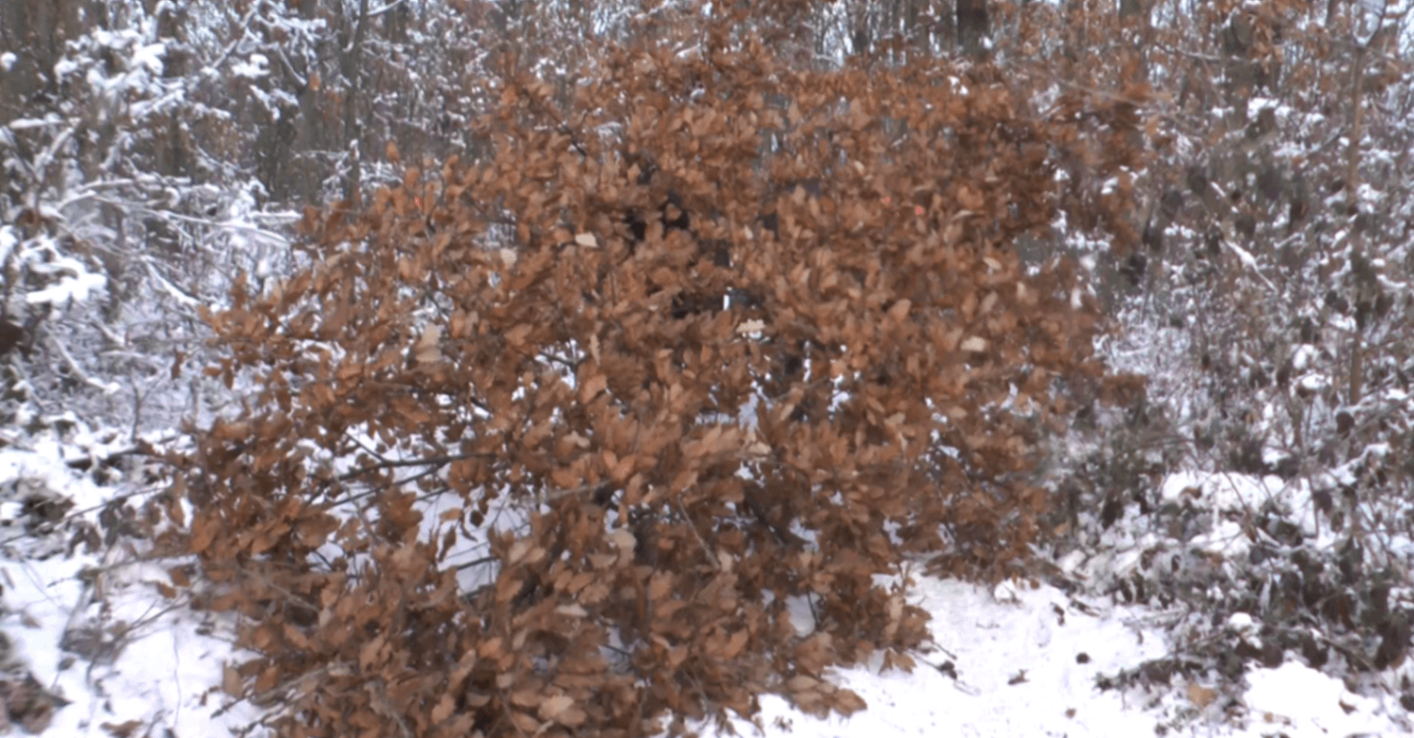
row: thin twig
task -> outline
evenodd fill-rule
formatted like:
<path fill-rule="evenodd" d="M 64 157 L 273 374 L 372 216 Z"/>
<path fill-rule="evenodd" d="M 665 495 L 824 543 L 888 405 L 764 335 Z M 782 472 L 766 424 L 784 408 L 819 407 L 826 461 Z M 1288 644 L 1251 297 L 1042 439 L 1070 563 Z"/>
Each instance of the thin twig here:
<path fill-rule="evenodd" d="M 429 465 L 443 466 L 458 461 L 476 459 L 496 459 L 498 455 L 487 453 L 472 453 L 413 459 L 384 461 L 368 466 L 364 466 L 335 478 L 333 483 L 341 483 L 371 473 L 390 469 Z"/>

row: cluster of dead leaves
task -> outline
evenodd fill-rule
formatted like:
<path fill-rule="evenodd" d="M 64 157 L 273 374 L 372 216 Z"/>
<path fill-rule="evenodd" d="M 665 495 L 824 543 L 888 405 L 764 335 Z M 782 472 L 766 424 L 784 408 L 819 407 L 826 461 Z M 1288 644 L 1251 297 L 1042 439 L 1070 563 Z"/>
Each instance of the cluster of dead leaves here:
<path fill-rule="evenodd" d="M 1050 395 L 1055 380 L 1099 373 L 1090 350 L 1096 312 L 1060 264 L 1027 275 L 1010 243 L 1053 219 L 1055 151 L 1081 145 L 1066 119 L 1024 119 L 1004 83 L 936 61 L 929 68 L 803 72 L 779 63 L 761 42 L 713 28 L 695 54 L 645 47 L 611 53 L 563 111 L 539 82 L 508 79 L 502 106 L 480 124 L 494 151 L 485 161 L 446 163 L 435 177 L 414 169 L 361 210 L 348 205 L 306 219 L 310 268 L 210 319 L 230 357 L 213 374 L 259 382 L 249 413 L 204 432 L 183 489 L 196 504 L 188 543 L 202 561 L 204 602 L 245 615 L 242 643 L 261 655 L 228 671 L 229 694 L 281 707 L 271 722 L 288 736 L 643 735 L 665 714 L 697 718 L 725 708 L 749 715 L 760 692 L 781 691 L 809 710 L 851 712 L 864 702 L 826 682 L 827 669 L 883 651 L 892 665 L 926 638 L 926 615 L 874 579 L 898 571 L 908 556 L 945 554 L 958 570 L 1002 572 L 1025 555 L 1046 498 L 1023 482 L 1035 432 L 1068 410 Z M 457 582 L 467 550 L 481 550 L 488 585 L 467 593 Z M 791 602 L 809 603 L 816 627 L 802 639 L 791 620 Z M 496 515 L 518 515 L 519 526 L 491 525 Z"/>

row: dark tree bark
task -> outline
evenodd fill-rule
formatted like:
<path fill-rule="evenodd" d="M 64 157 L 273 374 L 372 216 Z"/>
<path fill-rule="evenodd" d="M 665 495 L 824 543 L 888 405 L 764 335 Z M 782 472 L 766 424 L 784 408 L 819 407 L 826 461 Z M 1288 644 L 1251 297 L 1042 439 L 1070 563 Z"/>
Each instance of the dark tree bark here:
<path fill-rule="evenodd" d="M 1145 0 L 1120 0 L 1119 7 L 1119 15 L 1122 20 L 1137 18 L 1147 18 L 1149 10 L 1149 3 Z"/>
<path fill-rule="evenodd" d="M 956 6 L 957 30 L 960 48 L 967 56 L 982 56 L 986 50 L 986 40 L 990 31 L 986 0 L 958 0 Z"/>
<path fill-rule="evenodd" d="M 15 59 L 11 68 L 0 76 L 0 125 L 19 117 L 35 95 L 45 90 L 57 95 L 52 74 L 55 64 L 63 55 L 65 42 L 80 37 L 87 29 L 82 19 L 80 0 L 4 0 L 0 5 L 0 52 L 14 53 Z"/>
<path fill-rule="evenodd" d="M 359 202 L 362 184 L 361 173 L 363 153 L 361 149 L 361 128 L 358 113 L 358 106 L 362 93 L 362 79 L 363 47 L 368 16 L 368 0 L 360 0 L 358 12 L 351 41 L 344 56 L 344 73 L 350 87 L 344 99 L 344 139 L 349 158 L 345 184 L 345 198 L 355 205 Z"/>

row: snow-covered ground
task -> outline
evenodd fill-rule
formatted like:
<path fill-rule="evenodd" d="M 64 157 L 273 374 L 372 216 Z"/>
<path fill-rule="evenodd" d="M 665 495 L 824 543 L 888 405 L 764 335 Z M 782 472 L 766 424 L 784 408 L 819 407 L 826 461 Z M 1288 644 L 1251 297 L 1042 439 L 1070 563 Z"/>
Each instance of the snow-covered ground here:
<path fill-rule="evenodd" d="M 819 738 L 881 738 L 888 736 L 1035 737 L 1104 737 L 1170 735 L 1312 738 L 1406 734 L 1393 717 L 1404 712 L 1392 697 L 1386 703 L 1348 693 L 1340 681 L 1290 661 L 1275 670 L 1254 670 L 1241 710 L 1222 704 L 1203 683 L 1187 684 L 1177 677 L 1171 687 L 1145 692 L 1098 689 L 1097 678 L 1166 654 L 1163 634 L 1145 624 L 1153 613 L 1148 607 L 1117 607 L 1087 598 L 1073 598 L 1053 587 L 1004 584 L 994 590 L 965 583 L 921 578 L 914 599 L 933 615 L 931 630 L 938 649 L 921 657 L 913 673 L 862 668 L 839 670 L 836 683 L 861 695 L 869 708 L 846 718 L 817 719 L 797 712 L 781 697 L 763 696 L 760 724 L 766 737 Z M 756 728 L 741 720 L 734 726 L 742 735 L 756 735 Z"/>
<path fill-rule="evenodd" d="M 1399 735 L 1404 712 L 1393 696 L 1381 699 L 1351 694 L 1341 682 L 1288 659 L 1281 668 L 1250 671 L 1241 705 L 1226 702 L 1200 680 L 1190 684 L 1177 677 L 1167 686 L 1144 690 L 1099 689 L 1098 678 L 1167 654 L 1168 645 L 1158 623 L 1163 615 L 1147 607 L 1114 605 L 1102 597 L 1071 596 L 1052 586 L 1010 582 L 994 588 L 921 577 L 911 595 L 932 614 L 933 651 L 919 656 L 913 673 L 862 668 L 838 669 L 834 682 L 861 695 L 869 708 L 848 718 L 819 719 L 797 712 L 778 696 L 763 696 L 759 728 L 765 735 L 798 738 L 884 738 L 888 736 L 1004 736 L 1016 738 L 1161 735 L 1305 737 Z M 220 689 L 225 666 L 232 660 L 230 627 L 165 598 L 157 585 L 167 581 L 166 565 L 134 563 L 119 548 L 102 555 L 52 553 L 43 559 L 16 545 L 20 490 L 47 487 L 67 495 L 90 518 L 110 491 L 74 474 L 55 449 L 32 451 L 0 451 L 0 534 L 7 542 L 0 566 L 4 610 L 0 628 L 15 646 L 3 679 L 18 685 L 27 675 L 69 704 L 55 710 L 44 734 L 56 736 L 116 735 L 204 738 L 226 735 L 258 720 L 258 710 L 243 702 L 232 706 Z M 734 726 L 742 735 L 757 735 L 758 726 L 739 720 Z M 714 728 L 697 726 L 704 735 L 715 735 Z"/>
<path fill-rule="evenodd" d="M 82 546 L 70 557 L 63 549 L 74 529 L 47 536 L 30 536 L 22 529 L 24 496 L 59 494 L 75 503 L 70 515 L 96 522 L 103 502 L 118 492 L 113 488 L 101 487 L 68 469 L 57 446 L 42 446 L 34 451 L 2 450 L 0 458 L 0 629 L 12 645 L 10 659 L 0 669 L 0 683 L 21 684 L 27 675 L 62 702 L 46 717 L 42 699 L 23 710 L 12 697 L 8 716 L 23 727 L 27 717 L 31 728 L 48 724 L 44 736 L 152 736 L 156 738 L 202 738 L 223 736 L 258 719 L 258 713 L 244 702 L 215 715 L 229 701 L 218 689 L 225 665 L 231 660 L 233 635 L 231 625 L 191 611 L 180 601 L 166 599 L 156 585 L 171 583 L 165 568 L 177 562 L 142 563 L 120 545 L 98 554 L 85 554 Z"/>

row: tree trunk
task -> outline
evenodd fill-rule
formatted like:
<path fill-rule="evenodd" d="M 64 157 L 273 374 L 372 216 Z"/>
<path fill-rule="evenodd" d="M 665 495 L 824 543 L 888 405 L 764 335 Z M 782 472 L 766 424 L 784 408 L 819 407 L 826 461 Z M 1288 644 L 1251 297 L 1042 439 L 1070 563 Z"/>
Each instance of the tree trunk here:
<path fill-rule="evenodd" d="M 344 54 L 344 72 L 349 88 L 344 98 L 344 140 L 349 159 L 347 163 L 348 169 L 345 176 L 344 195 L 346 200 L 357 209 L 361 199 L 361 167 L 362 153 L 360 145 L 361 129 L 358 117 L 358 103 L 362 90 L 362 52 L 368 14 L 368 0 L 360 0 L 358 14 L 353 31 L 351 41 Z"/>
<path fill-rule="evenodd" d="M 79 38 L 88 29 L 80 19 L 80 0 L 0 0 L 0 54 L 13 54 L 14 58 L 9 70 L 0 71 L 0 125 L 21 116 L 33 97 L 42 91 L 57 94 L 52 74 L 55 65 L 63 55 L 65 42 Z"/>
<path fill-rule="evenodd" d="M 989 21 L 986 0 L 956 0 L 957 33 L 960 47 L 964 54 L 975 57 L 984 55 L 987 49 L 986 41 L 989 33 Z"/>

